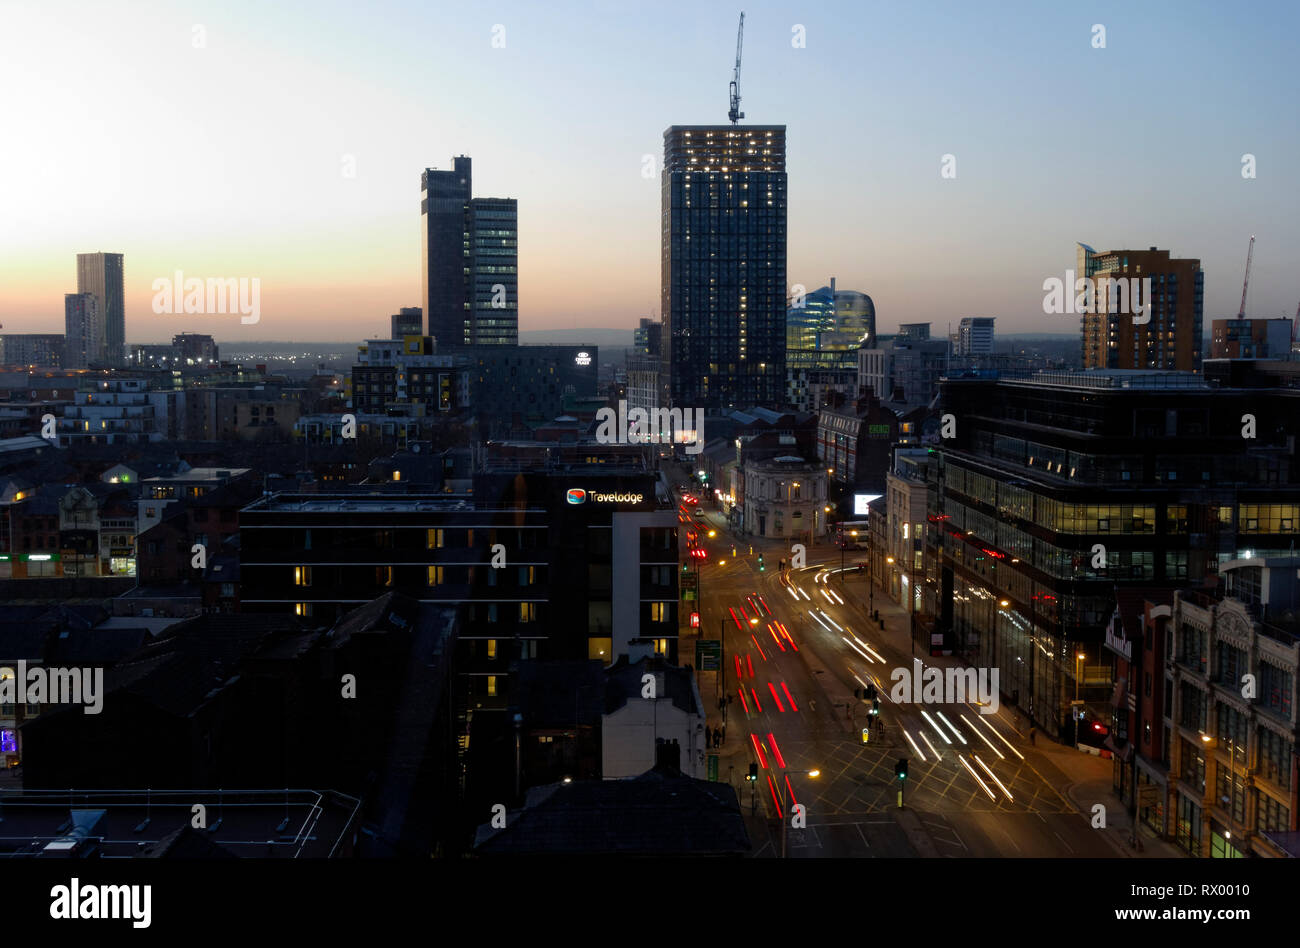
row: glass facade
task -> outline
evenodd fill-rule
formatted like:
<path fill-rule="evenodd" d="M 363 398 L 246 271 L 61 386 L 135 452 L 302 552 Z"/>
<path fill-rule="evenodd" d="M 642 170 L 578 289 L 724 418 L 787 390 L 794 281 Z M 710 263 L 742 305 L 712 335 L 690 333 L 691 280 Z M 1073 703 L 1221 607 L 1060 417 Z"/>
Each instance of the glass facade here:
<path fill-rule="evenodd" d="M 784 400 L 786 367 L 786 253 L 787 183 L 784 127 L 674 126 L 666 131 L 663 178 L 662 299 L 665 326 L 662 353 L 669 403 L 676 407 L 717 408 L 780 404 Z"/>

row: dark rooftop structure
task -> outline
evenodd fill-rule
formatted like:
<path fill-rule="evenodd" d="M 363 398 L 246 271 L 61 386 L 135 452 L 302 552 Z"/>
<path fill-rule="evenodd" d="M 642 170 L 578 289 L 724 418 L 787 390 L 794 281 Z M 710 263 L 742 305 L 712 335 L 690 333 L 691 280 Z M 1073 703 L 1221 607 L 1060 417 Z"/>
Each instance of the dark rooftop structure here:
<path fill-rule="evenodd" d="M 549 784 L 530 790 L 524 808 L 508 816 L 506 828 L 494 829 L 487 823 L 478 829 L 475 851 L 480 856 L 626 855 L 631 856 L 748 856 L 751 846 L 735 791 L 729 784 L 699 780 L 681 775 L 671 764 L 663 763 L 641 776 L 629 779 Z"/>

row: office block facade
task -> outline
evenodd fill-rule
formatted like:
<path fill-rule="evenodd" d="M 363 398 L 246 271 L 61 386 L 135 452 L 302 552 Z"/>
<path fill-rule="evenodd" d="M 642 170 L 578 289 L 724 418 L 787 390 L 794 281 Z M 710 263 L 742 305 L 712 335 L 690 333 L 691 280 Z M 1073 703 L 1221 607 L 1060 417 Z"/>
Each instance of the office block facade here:
<path fill-rule="evenodd" d="M 26 333 L 0 335 L 0 364 L 51 367 L 61 367 L 65 349 L 65 337 L 60 334 L 47 334 Z"/>
<path fill-rule="evenodd" d="M 1091 280 L 1094 312 L 1081 314 L 1083 368 L 1200 371 L 1203 356 L 1202 341 L 1204 275 L 1198 259 L 1178 259 L 1159 249 L 1095 251 L 1086 245 L 1078 244 L 1076 277 Z M 1150 278 L 1151 300 L 1141 299 L 1144 310 L 1135 316 L 1132 293 L 1108 281 L 1123 281 L 1130 286 Z M 1071 287 L 1064 288 L 1067 296 L 1074 291 Z"/>
<path fill-rule="evenodd" d="M 125 357 L 124 272 L 124 254 L 95 252 L 77 255 L 78 294 L 88 293 L 94 296 L 102 326 L 102 336 L 99 340 L 97 349 L 91 361 L 99 361 L 113 367 L 123 366 Z"/>
<path fill-rule="evenodd" d="M 963 357 L 981 355 L 989 355 L 993 353 L 995 334 L 995 318 L 987 317 L 966 317 L 960 320 L 956 350 L 956 354 Z"/>
<path fill-rule="evenodd" d="M 936 630 L 948 648 L 976 663 L 1001 669 L 1002 689 L 1046 729 L 1065 725 L 1078 671 L 1071 658 L 1079 648 L 1095 661 L 1118 589 L 1138 585 L 1171 589 L 1197 585 L 1234 559 L 1283 554 L 1294 544 L 1300 522 L 1300 476 L 1296 454 L 1300 392 L 1215 388 L 1193 375 L 1175 372 L 1110 371 L 1041 373 L 1030 379 L 949 379 L 941 385 L 940 412 L 953 414 L 957 430 L 932 455 L 928 466 L 927 571 L 921 593 L 924 611 L 936 617 Z M 1257 417 L 1257 438 L 1242 438 L 1242 414 Z M 1084 699 L 1101 687 L 1094 677 L 1081 683 Z"/>
<path fill-rule="evenodd" d="M 398 313 L 390 316 L 390 338 L 396 340 L 408 335 L 425 336 L 423 325 L 423 310 L 419 307 L 402 307 Z"/>
<path fill-rule="evenodd" d="M 783 400 L 786 378 L 786 258 L 787 182 L 784 126 L 673 126 L 664 132 L 664 164 L 662 174 L 662 231 L 661 300 L 664 323 L 662 355 L 665 390 L 662 404 L 685 408 L 723 409 L 752 405 L 777 405 Z"/>
<path fill-rule="evenodd" d="M 98 353 L 102 350 L 103 326 L 98 303 L 94 295 L 90 293 L 65 294 L 65 348 L 62 367 L 71 369 L 88 368 L 92 362 L 98 361 Z"/>
<path fill-rule="evenodd" d="M 423 311 L 428 322 L 428 332 L 443 350 L 454 346 L 518 344 L 517 203 L 514 199 L 472 197 L 472 159 L 459 155 L 450 171 L 427 169 L 422 173 Z"/>
<path fill-rule="evenodd" d="M 1293 320 L 1288 318 L 1247 318 L 1243 319 L 1216 319 L 1212 321 L 1211 351 L 1210 358 L 1261 359 L 1287 360 L 1291 358 Z"/>

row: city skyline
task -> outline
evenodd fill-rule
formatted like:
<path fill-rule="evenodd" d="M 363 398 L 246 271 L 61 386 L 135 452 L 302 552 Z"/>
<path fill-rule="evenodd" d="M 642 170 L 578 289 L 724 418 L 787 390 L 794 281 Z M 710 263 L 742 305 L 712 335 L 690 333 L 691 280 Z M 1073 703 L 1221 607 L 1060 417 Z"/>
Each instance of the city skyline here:
<path fill-rule="evenodd" d="M 447 13 L 394 4 L 383 22 L 326 2 L 316 25 L 242 4 L 180 18 L 167 11 L 129 28 L 86 6 L 87 33 L 67 40 L 72 69 L 61 80 L 40 84 L 14 117 L 14 138 L 36 143 L 0 159 L 7 180 L 24 181 L 0 243 L 0 321 L 8 332 L 56 332 L 75 254 L 109 247 L 132 258 L 126 285 L 127 343 L 166 338 L 178 331 L 210 332 L 229 340 L 335 341 L 370 336 L 400 307 L 421 304 L 419 223 L 409 184 L 417 172 L 461 153 L 478 158 L 477 192 L 519 200 L 520 331 L 634 325 L 659 307 L 659 175 L 663 129 L 675 123 L 721 124 L 734 51 L 736 9 L 676 6 L 601 19 L 570 5 L 542 12 L 510 4 L 488 15 Z M 789 281 L 814 289 L 830 280 L 873 296 L 884 332 L 901 322 L 933 321 L 939 329 L 968 315 L 995 314 L 1003 334 L 1077 331 L 1077 318 L 1042 315 L 1042 282 L 1071 264 L 1076 241 L 1100 247 L 1161 247 L 1204 264 L 1206 320 L 1236 314 L 1249 235 L 1258 235 L 1247 315 L 1290 316 L 1300 295 L 1286 264 L 1300 253 L 1300 203 L 1286 164 L 1300 144 L 1300 129 L 1265 118 L 1286 111 L 1286 37 L 1300 25 L 1300 14 L 1281 5 L 1243 23 L 1212 7 L 1163 4 L 1136 12 L 1105 3 L 1085 15 L 1046 11 L 996 18 L 951 6 L 928 12 L 749 4 L 741 90 L 747 125 L 786 124 L 790 143 Z M 229 316 L 154 315 L 150 282 L 178 271 L 203 277 L 261 279 L 263 319 L 251 327 Z M 60 26 L 52 13 L 18 10 L 0 71 L 6 79 L 45 72 L 34 51 L 55 42 Z M 150 60 L 170 81 L 147 96 L 126 96 L 113 123 L 74 96 L 83 81 L 132 91 L 138 81 L 118 62 Z M 99 187 L 65 213 L 67 182 L 86 175 L 72 143 L 88 124 L 100 132 Z M 1160 110 L 1100 110 L 1080 135 L 1070 106 L 1081 99 L 1126 101 L 1136 87 L 1164 97 Z M 242 62 L 266 80 L 215 81 Z M 455 102 L 421 93 L 463 82 Z M 1257 178 L 1242 178 L 1242 155 L 1255 156 Z M 1105 48 L 1093 48 L 1093 23 L 1107 28 Z M 941 177 L 944 155 L 955 155 L 956 178 Z"/>

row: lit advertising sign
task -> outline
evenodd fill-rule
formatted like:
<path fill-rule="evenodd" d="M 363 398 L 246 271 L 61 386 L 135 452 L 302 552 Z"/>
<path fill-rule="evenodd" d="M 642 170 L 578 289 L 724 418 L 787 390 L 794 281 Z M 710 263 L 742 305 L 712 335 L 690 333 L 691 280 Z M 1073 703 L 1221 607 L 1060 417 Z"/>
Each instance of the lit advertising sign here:
<path fill-rule="evenodd" d="M 645 494 L 637 491 L 598 491 L 579 488 L 568 488 L 566 494 L 566 500 L 568 504 L 577 505 L 586 503 L 627 506 L 641 505 L 645 500 Z"/>
<path fill-rule="evenodd" d="M 854 494 L 854 515 L 869 515 L 869 504 L 873 501 L 883 496 L 876 494 Z"/>

